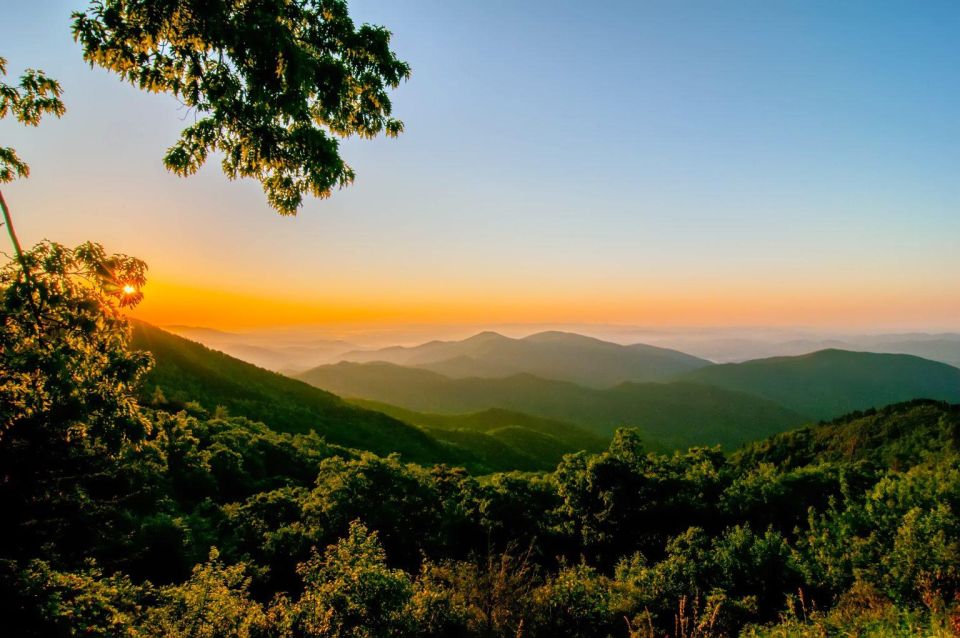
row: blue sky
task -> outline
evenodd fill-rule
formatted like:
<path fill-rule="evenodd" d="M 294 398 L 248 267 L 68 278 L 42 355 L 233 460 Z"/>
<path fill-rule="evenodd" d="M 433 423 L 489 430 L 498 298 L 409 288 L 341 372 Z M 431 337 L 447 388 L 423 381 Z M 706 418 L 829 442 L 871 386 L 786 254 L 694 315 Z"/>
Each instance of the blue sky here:
<path fill-rule="evenodd" d="M 276 322 L 382 316 L 387 320 L 485 321 L 598 321 L 646 324 L 809 324 L 874 328 L 960 328 L 960 54 L 960 4 L 953 2 L 457 2 L 361 0 L 350 4 L 355 19 L 386 25 L 394 32 L 394 49 L 413 66 L 413 78 L 394 94 L 395 114 L 407 123 L 398 140 L 346 141 L 342 151 L 359 176 L 355 185 L 326 201 L 310 201 L 295 220 L 271 213 L 257 183 L 228 183 L 215 162 L 187 181 L 165 173 L 159 161 L 183 124 L 177 103 L 167 96 L 146 95 L 83 63 L 69 32 L 69 13 L 84 2 L 15 3 L 1 0 L 0 49 L 12 72 L 37 65 L 62 80 L 69 111 L 64 119 L 27 132 L 0 123 L 3 143 L 15 146 L 33 165 L 34 177 L 5 189 L 27 243 L 46 237 L 72 244 L 89 238 L 148 260 L 158 290 L 144 310 L 187 323 L 215 319 L 172 301 L 173 291 L 225 290 L 277 305 Z"/>

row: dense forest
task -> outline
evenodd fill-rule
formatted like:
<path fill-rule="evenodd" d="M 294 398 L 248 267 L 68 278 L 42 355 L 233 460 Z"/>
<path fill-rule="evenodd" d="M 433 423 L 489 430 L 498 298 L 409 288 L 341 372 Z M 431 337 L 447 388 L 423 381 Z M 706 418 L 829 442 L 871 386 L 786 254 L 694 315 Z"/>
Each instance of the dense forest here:
<path fill-rule="evenodd" d="M 0 467 L 3 546 L 0 561 L 0 604 L 7 626 L 26 636 L 619 636 L 950 635 L 960 624 L 956 595 L 960 588 L 960 407 L 929 400 L 899 404 L 774 436 L 725 455 L 719 448 L 695 448 L 668 454 L 649 452 L 636 430 L 618 429 L 605 451 L 567 454 L 551 472 L 478 474 L 446 464 L 414 464 L 397 454 L 379 455 L 328 442 L 314 431 L 279 432 L 237 413 L 137 400 L 153 357 L 132 347 L 120 281 L 143 279 L 143 264 L 88 244 L 75 250 L 43 243 L 2 272 L 3 299 Z"/>

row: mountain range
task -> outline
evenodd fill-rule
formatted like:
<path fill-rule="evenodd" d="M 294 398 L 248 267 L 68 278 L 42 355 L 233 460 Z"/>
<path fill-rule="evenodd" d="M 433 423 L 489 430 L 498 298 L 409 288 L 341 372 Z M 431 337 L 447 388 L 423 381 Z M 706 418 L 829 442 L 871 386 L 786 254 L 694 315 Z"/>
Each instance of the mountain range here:
<path fill-rule="evenodd" d="M 734 364 L 715 364 L 668 349 L 645 346 L 623 346 L 568 333 L 547 332 L 516 340 L 489 331 L 459 342 L 430 342 L 421 346 L 350 353 L 350 357 L 375 360 L 368 362 L 347 361 L 319 366 L 290 379 L 148 325 L 134 323 L 134 346 L 151 351 L 157 363 L 144 384 L 145 399 L 159 391 L 168 406 L 184 406 L 191 400 L 209 412 L 220 406 L 281 431 L 316 431 L 332 443 L 382 454 L 397 452 L 412 462 L 459 464 L 478 471 L 547 469 L 570 451 L 601 449 L 617 427 L 637 427 L 651 449 L 673 449 L 696 445 L 716 445 L 731 448 L 813 421 L 829 419 L 848 412 L 916 398 L 960 402 L 960 369 L 914 356 L 852 352 L 832 349 L 794 357 L 779 357 Z"/>
<path fill-rule="evenodd" d="M 826 350 L 793 357 L 778 357 L 733 364 L 714 364 L 667 349 L 617 345 L 577 335 L 553 332 L 513 340 L 494 333 L 482 333 L 461 342 L 432 342 L 413 348 L 390 348 L 347 356 L 372 360 L 364 364 L 351 361 L 319 366 L 297 376 L 302 380 L 346 397 L 372 400 L 422 412 L 455 413 L 501 408 L 570 422 L 607 438 L 618 427 L 635 427 L 642 431 L 653 447 L 680 447 L 705 444 L 732 447 L 809 421 L 826 420 L 850 412 L 918 398 L 960 402 L 960 368 L 910 355 Z M 594 379 L 590 384 L 572 382 L 585 377 Z M 637 382 L 652 377 L 656 382 Z"/>
<path fill-rule="evenodd" d="M 876 334 L 837 333 L 765 328 L 646 329 L 627 326 L 582 325 L 564 327 L 565 334 L 581 333 L 616 344 L 639 343 L 679 352 L 716 363 L 733 363 L 762 358 L 803 355 L 826 349 L 902 354 L 910 354 L 960 367 L 960 333 L 900 333 Z M 463 334 L 464 328 L 413 327 L 384 329 L 318 326 L 280 329 L 267 328 L 235 332 L 181 325 L 169 325 L 164 329 L 262 367 L 287 374 L 295 374 L 316 366 L 343 360 L 366 361 L 375 360 L 368 354 L 398 344 L 422 343 L 432 334 Z M 457 375 L 457 371 L 438 368 L 439 372 Z M 430 359 L 424 366 L 442 361 Z M 409 365 L 389 358 L 383 360 Z M 505 328 L 514 332 L 516 326 Z"/>
<path fill-rule="evenodd" d="M 525 373 L 549 379 L 571 382 L 590 387 L 603 388 L 627 381 L 636 382 L 661 381 L 685 372 L 711 365 L 709 361 L 674 350 L 641 344 L 626 346 L 576 334 L 556 331 L 542 332 L 516 340 L 488 330 L 462 341 L 434 341 L 413 347 L 393 347 L 370 351 L 347 352 L 339 357 L 345 362 L 383 362 L 425 369 L 455 378 L 496 378 Z"/>
<path fill-rule="evenodd" d="M 807 418 L 770 400 L 739 392 L 695 383 L 623 383 L 608 389 L 591 388 L 564 381 L 546 379 L 527 373 L 494 379 L 477 378 L 455 379 L 427 370 L 386 363 L 343 363 L 321 366 L 298 376 L 302 380 L 346 397 L 368 399 L 423 412 L 456 413 L 470 412 L 495 407 L 571 422 L 608 439 L 617 427 L 637 427 L 654 443 L 665 446 L 708 445 L 719 444 L 730 447 L 803 423 Z"/>

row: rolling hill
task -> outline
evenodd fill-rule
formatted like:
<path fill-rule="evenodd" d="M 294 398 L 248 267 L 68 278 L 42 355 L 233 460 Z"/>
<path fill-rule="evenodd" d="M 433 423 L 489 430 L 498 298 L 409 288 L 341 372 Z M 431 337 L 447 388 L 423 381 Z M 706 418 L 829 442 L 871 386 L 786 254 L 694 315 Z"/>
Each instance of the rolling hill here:
<path fill-rule="evenodd" d="M 948 364 L 960 368 L 960 335 L 954 333 L 928 334 L 915 334 L 885 335 L 855 340 L 852 346 L 846 349 L 855 350 L 904 354 L 908 354 Z"/>
<path fill-rule="evenodd" d="M 389 406 L 362 406 L 347 402 L 334 395 L 299 381 L 257 367 L 145 323 L 133 322 L 133 347 L 151 351 L 156 363 L 143 384 L 145 400 L 160 386 L 169 407 L 176 409 L 193 400 L 208 411 L 224 405 L 230 414 L 263 422 L 275 430 L 291 432 L 317 431 L 332 443 L 385 455 L 396 451 L 406 460 L 425 464 L 440 463 L 463 466 L 480 473 L 511 470 L 534 471 L 553 469 L 563 455 L 583 449 L 598 450 L 605 446 L 604 440 L 575 426 L 522 414 L 495 411 L 451 417 L 418 414 Z"/>
<path fill-rule="evenodd" d="M 300 381 L 273 373 L 148 325 L 134 323 L 134 346 L 151 351 L 157 362 L 143 388 L 148 395 L 158 386 L 172 405 L 195 401 L 208 410 L 220 406 L 281 431 L 317 431 L 333 443 L 383 454 L 397 452 L 413 462 L 462 464 L 475 470 L 547 469 L 568 452 L 599 449 L 616 427 L 638 427 L 654 449 L 717 444 L 730 448 L 813 420 L 917 398 L 960 402 L 960 369 L 912 356 L 826 350 L 797 357 L 780 357 L 735 364 L 711 365 L 682 373 L 669 383 L 622 383 L 602 389 L 525 373 L 495 378 L 452 378 L 428 369 L 383 363 L 343 363 L 316 367 L 300 376 Z M 521 341 L 485 332 L 467 341 L 478 344 L 529 341 L 543 345 L 557 339 L 561 351 L 582 339 L 589 348 L 625 347 L 562 333 L 542 333 Z M 335 395 L 378 402 L 355 405 Z M 435 342 L 432 353 L 446 350 L 448 342 Z M 390 349 L 410 354 L 414 349 Z"/>
<path fill-rule="evenodd" d="M 695 383 L 624 383 L 609 389 L 588 388 L 569 382 L 545 379 L 529 374 L 492 379 L 478 378 L 453 379 L 431 371 L 385 363 L 341 363 L 334 365 L 320 366 L 298 376 L 304 381 L 344 396 L 383 402 L 422 412 L 461 413 L 500 408 L 573 423 L 607 438 L 618 427 L 638 427 L 655 446 L 676 447 L 719 444 L 730 447 L 799 425 L 808 419 L 804 415 L 768 400 L 743 393 Z"/>
<path fill-rule="evenodd" d="M 419 429 L 387 415 L 350 404 L 335 396 L 302 382 L 257 367 L 142 322 L 132 322 L 134 348 L 146 350 L 153 354 L 156 364 L 146 377 L 143 387 L 147 397 L 158 385 L 168 401 L 174 404 L 195 401 L 208 410 L 223 406 L 232 414 L 263 422 L 275 430 L 289 432 L 316 431 L 332 443 L 382 454 L 398 452 L 407 460 L 424 463 L 444 462 L 470 465 L 474 460 L 468 452 L 441 443 Z"/>
<path fill-rule="evenodd" d="M 567 381 L 590 387 L 603 388 L 629 381 L 638 382 L 658 381 L 708 365 L 708 361 L 674 350 L 641 344 L 625 346 L 571 333 L 561 332 L 544 332 L 517 339 L 509 338 L 494 332 L 483 332 L 462 341 L 434 341 L 414 347 L 394 347 L 371 351 L 354 351 L 342 355 L 342 360 L 356 362 L 384 362 L 427 369 L 454 378 L 482 377 L 494 378 L 526 373 L 547 379 Z"/>
<path fill-rule="evenodd" d="M 960 370 L 946 364 L 904 354 L 882 354 L 828 349 L 801 356 L 761 359 L 741 363 L 716 365 L 689 372 L 678 377 L 680 381 L 704 384 L 760 396 L 817 419 L 830 419 L 846 413 L 919 398 L 960 402 Z"/>

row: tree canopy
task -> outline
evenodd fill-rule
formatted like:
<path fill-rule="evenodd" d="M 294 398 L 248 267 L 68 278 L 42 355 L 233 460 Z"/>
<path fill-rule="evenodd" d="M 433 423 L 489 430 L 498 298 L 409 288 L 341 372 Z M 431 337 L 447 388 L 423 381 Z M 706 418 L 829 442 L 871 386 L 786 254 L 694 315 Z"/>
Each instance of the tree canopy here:
<path fill-rule="evenodd" d="M 345 0 L 163 0 L 94 0 L 86 10 L 73 13 L 73 32 L 88 63 L 108 69 L 142 90 L 171 94 L 194 113 L 194 122 L 185 128 L 163 158 L 167 168 L 184 177 L 198 171 L 213 150 L 222 152 L 222 171 L 232 179 L 245 176 L 260 180 L 270 205 L 282 214 L 296 214 L 305 194 L 327 198 L 334 188 L 349 185 L 356 175 L 339 154 L 339 139 L 354 135 L 371 138 L 382 132 L 394 137 L 404 129 L 401 121 L 393 118 L 388 90 L 409 77 L 411 68 L 390 50 L 390 32 L 382 27 L 352 22 Z"/>
<path fill-rule="evenodd" d="M 57 81 L 49 77 L 41 70 L 26 69 L 15 86 L 0 81 L 0 120 L 12 114 L 18 122 L 28 126 L 37 126 L 44 115 L 49 114 L 59 118 L 65 113 L 65 106 L 61 99 L 62 89 Z M 19 178 L 29 176 L 29 166 L 19 157 L 14 149 L 9 147 L 0 147 L 0 183 L 7 183 Z M 5 76 L 7 72 L 5 58 L 0 57 L 0 76 Z"/>

